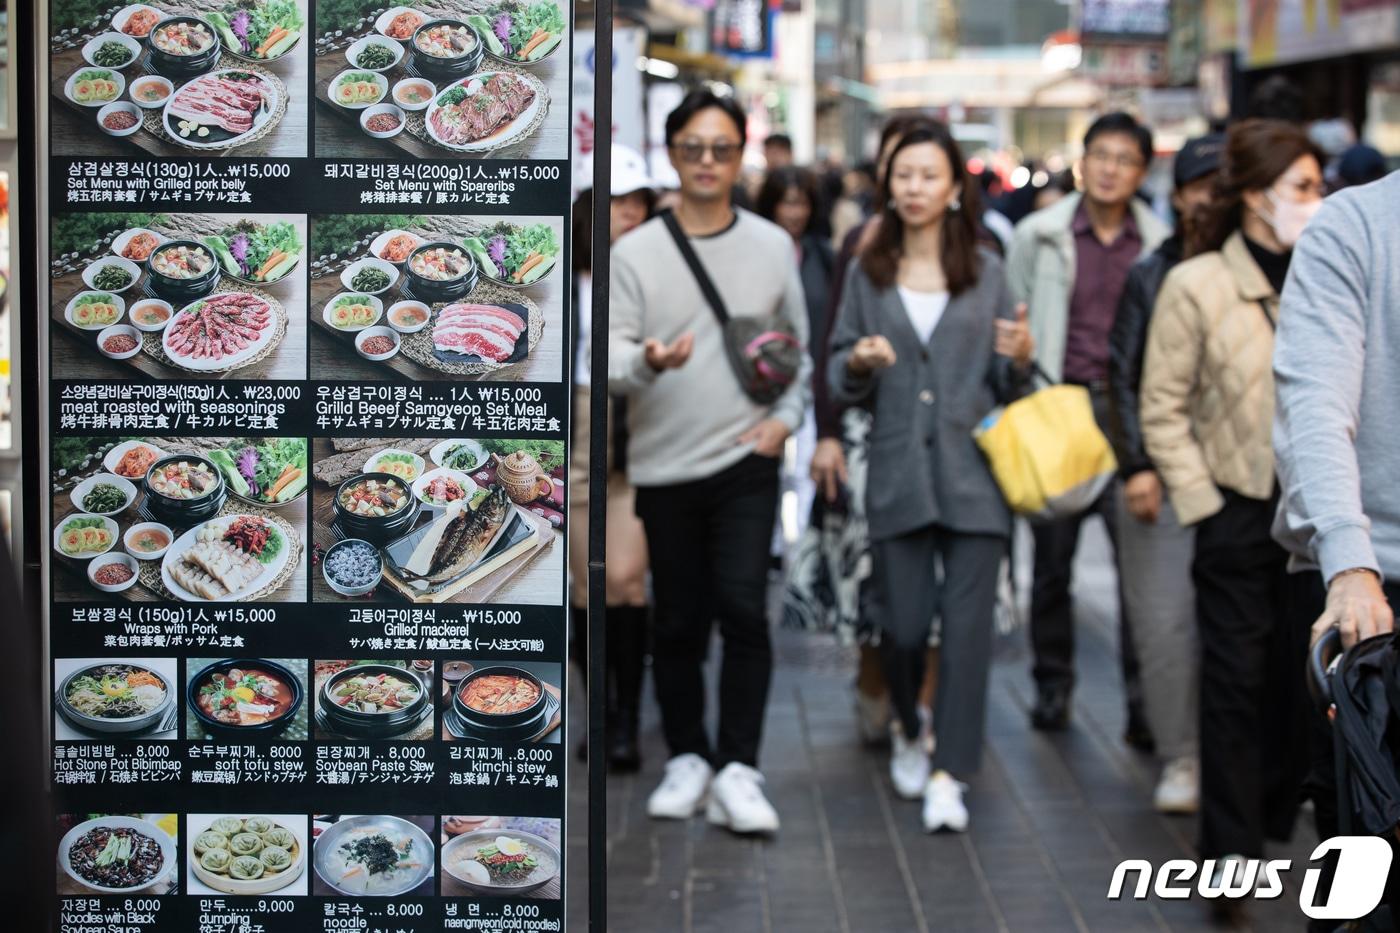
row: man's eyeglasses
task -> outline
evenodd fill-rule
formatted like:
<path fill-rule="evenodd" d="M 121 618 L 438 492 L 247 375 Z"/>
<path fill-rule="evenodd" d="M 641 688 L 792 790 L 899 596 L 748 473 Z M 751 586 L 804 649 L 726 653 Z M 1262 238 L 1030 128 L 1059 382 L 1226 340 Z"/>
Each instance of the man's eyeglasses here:
<path fill-rule="evenodd" d="M 672 148 L 684 163 L 699 164 L 704 158 L 707 151 L 711 154 L 715 162 L 725 164 L 735 161 L 741 155 L 742 145 L 727 141 L 719 141 L 708 144 L 697 141 L 687 141 L 674 144 Z"/>
<path fill-rule="evenodd" d="M 1095 162 L 1101 165 L 1113 165 L 1121 169 L 1138 170 L 1144 167 L 1144 162 L 1140 157 L 1124 153 L 1115 154 L 1104 150 L 1096 149 L 1090 149 L 1085 156 L 1086 160 Z"/>

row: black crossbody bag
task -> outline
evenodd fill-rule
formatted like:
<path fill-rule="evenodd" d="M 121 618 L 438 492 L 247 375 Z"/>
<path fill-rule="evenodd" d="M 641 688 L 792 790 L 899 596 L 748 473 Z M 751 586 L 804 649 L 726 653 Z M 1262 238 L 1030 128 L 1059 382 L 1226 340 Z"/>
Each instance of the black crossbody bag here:
<path fill-rule="evenodd" d="M 757 404 L 768 405 L 776 401 L 796 379 L 801 367 L 803 348 L 791 325 L 780 312 L 755 317 L 730 315 L 719 293 L 671 211 L 663 211 L 661 217 L 720 325 L 727 359 L 745 394 Z"/>

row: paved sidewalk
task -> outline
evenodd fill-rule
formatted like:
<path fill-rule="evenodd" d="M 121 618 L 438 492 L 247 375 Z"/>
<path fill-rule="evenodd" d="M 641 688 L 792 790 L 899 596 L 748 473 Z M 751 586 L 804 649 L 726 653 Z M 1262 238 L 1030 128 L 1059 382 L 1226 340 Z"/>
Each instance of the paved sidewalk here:
<path fill-rule="evenodd" d="M 886 752 L 862 747 L 857 736 L 850 691 L 853 652 L 824 639 L 778 631 L 778 667 L 769 704 L 762 767 L 784 827 L 775 841 L 744 840 L 696 819 L 687 824 L 648 821 L 644 798 L 657 781 L 665 756 L 653 703 L 643 721 L 647 756 L 642 774 L 609 780 L 609 877 L 611 933 L 893 933 L 939 931 L 1156 931 L 1231 929 L 1211 920 L 1202 901 L 1109 902 L 1105 895 L 1113 867 L 1124 858 L 1192 858 L 1193 820 L 1156 816 L 1149 804 L 1156 763 L 1121 743 L 1122 709 L 1113 636 L 1112 582 L 1102 541 L 1095 541 L 1081 560 L 1079 674 L 1072 730 L 1055 736 L 1030 731 L 1026 717 L 1032 697 L 1024 630 L 999 640 L 989 706 L 988 745 L 982 771 L 970 784 L 971 829 L 966 835 L 923 834 L 917 804 L 896 799 L 888 785 Z M 586 773 L 577 762 L 572 766 L 571 929 L 586 930 L 583 828 Z M 1257 904 L 1237 929 L 1302 930 L 1295 890 L 1277 901 Z M 1305 816 L 1293 845 L 1271 855 L 1305 861 L 1314 836 Z"/>

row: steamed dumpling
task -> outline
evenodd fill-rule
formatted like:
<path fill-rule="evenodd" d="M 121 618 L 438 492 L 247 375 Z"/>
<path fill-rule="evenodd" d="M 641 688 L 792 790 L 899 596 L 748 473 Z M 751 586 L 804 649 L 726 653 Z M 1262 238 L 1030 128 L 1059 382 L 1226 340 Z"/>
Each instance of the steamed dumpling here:
<path fill-rule="evenodd" d="M 195 840 L 194 847 L 196 854 L 201 856 L 210 850 L 219 849 L 226 850 L 229 844 L 228 837 L 219 832 L 208 830 L 198 835 Z"/>
<path fill-rule="evenodd" d="M 286 849 L 276 846 L 268 846 L 262 850 L 259 857 L 267 869 L 271 871 L 279 871 L 289 867 L 292 861 L 290 854 Z"/>
<path fill-rule="evenodd" d="M 266 846 L 274 846 L 289 850 L 295 845 L 295 836 L 290 830 L 280 826 L 273 826 L 272 828 L 264 832 L 261 837 Z"/>
<path fill-rule="evenodd" d="M 265 847 L 261 837 L 254 833 L 248 832 L 242 832 L 230 838 L 229 847 L 232 853 L 237 856 L 251 856 L 256 855 Z"/>
<path fill-rule="evenodd" d="M 227 872 L 231 878 L 238 880 L 255 880 L 263 875 L 265 868 L 264 864 L 259 858 L 252 856 L 240 856 L 233 859 Z"/>
<path fill-rule="evenodd" d="M 271 829 L 274 825 L 271 820 L 264 817 L 249 817 L 244 823 L 243 829 L 247 832 L 261 835 Z"/>
<path fill-rule="evenodd" d="M 222 848 L 210 848 L 200 856 L 200 866 L 209 871 L 222 874 L 228 871 L 233 858 L 229 850 Z"/>
<path fill-rule="evenodd" d="M 211 826 L 211 830 L 228 836 L 232 836 L 243 831 L 243 822 L 240 818 L 234 817 L 222 817 L 215 820 Z"/>

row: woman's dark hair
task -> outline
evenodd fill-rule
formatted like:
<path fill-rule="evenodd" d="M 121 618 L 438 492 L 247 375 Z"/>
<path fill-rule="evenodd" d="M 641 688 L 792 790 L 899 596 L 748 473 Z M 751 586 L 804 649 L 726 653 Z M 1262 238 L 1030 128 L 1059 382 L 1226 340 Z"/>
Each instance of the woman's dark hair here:
<path fill-rule="evenodd" d="M 1244 208 L 1243 192 L 1269 189 L 1300 157 L 1313 156 L 1322 167 L 1326 158 L 1299 124 L 1275 119 L 1247 119 L 1232 126 L 1227 132 L 1224 151 L 1214 184 L 1212 200 L 1199 212 L 1186 253 L 1191 256 L 1220 249 L 1229 236 L 1242 226 Z"/>
<path fill-rule="evenodd" d="M 811 233 L 817 225 L 821 202 L 815 176 L 808 170 L 793 166 L 787 166 L 768 173 L 758 193 L 755 205 L 755 212 L 766 219 L 775 221 L 778 206 L 790 190 L 797 189 L 808 200 L 811 210 L 804 235 Z"/>
<path fill-rule="evenodd" d="M 593 190 L 589 188 L 582 191 L 574 202 L 571 231 L 571 257 L 575 272 L 588 272 L 592 271 L 593 243 L 592 217 L 594 204 Z M 641 189 L 648 199 L 647 215 L 649 219 L 655 212 L 657 200 L 655 192 L 651 189 Z"/>
<path fill-rule="evenodd" d="M 741 146 L 746 140 L 746 116 L 743 110 L 732 98 L 719 96 L 708 90 L 693 90 L 686 95 L 675 109 L 667 116 L 665 124 L 665 142 L 668 147 L 672 146 L 680 132 L 692 118 L 705 109 L 717 108 L 731 118 L 738 132 Z"/>
<path fill-rule="evenodd" d="M 890 178 L 895 160 L 903 150 L 915 145 L 933 143 L 943 150 L 951 166 L 953 183 L 960 189 L 960 210 L 946 210 L 942 219 L 940 260 L 950 295 L 957 295 L 975 283 L 982 269 L 978 251 L 976 219 L 980 213 L 977 203 L 978 185 L 971 184 L 959 146 L 944 123 L 931 120 L 921 120 L 908 125 L 892 153 L 879 194 L 879 202 L 882 206 L 877 234 L 860 258 L 862 268 L 875 286 L 884 289 L 895 284 L 904 243 L 904 225 L 892 203 Z"/>
<path fill-rule="evenodd" d="M 1135 141 L 1143 158 L 1144 165 L 1150 164 L 1153 157 L 1153 139 L 1151 131 L 1131 115 L 1121 111 L 1106 113 L 1097 118 L 1089 127 L 1083 139 L 1083 147 L 1086 152 L 1095 139 L 1102 135 L 1115 134 L 1127 135 Z"/>

